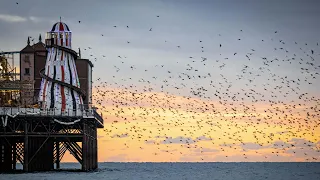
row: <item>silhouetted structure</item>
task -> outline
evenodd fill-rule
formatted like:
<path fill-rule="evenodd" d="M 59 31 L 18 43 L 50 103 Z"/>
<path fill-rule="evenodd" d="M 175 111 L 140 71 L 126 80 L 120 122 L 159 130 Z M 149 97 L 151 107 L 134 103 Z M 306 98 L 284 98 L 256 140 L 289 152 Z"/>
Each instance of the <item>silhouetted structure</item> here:
<path fill-rule="evenodd" d="M 46 45 L 42 43 L 41 35 L 39 38 L 39 42 L 31 47 L 29 37 L 27 45 L 20 53 L 20 80 L 8 81 L 12 84 L 19 84 L 15 89 L 21 93 L 18 99 L 18 105 L 12 106 L 0 106 L 0 172 L 4 172 L 16 170 L 16 162 L 23 164 L 23 170 L 27 172 L 36 171 L 46 171 L 60 168 L 60 162 L 64 154 L 68 150 L 82 166 L 83 171 L 93 170 L 98 167 L 97 160 L 97 128 L 103 128 L 103 118 L 96 112 L 96 108 L 92 106 L 92 63 L 88 60 L 78 58 L 77 53 L 71 49 L 71 32 L 65 23 L 59 22 L 53 26 L 51 31 L 47 33 Z M 28 82 L 30 86 L 24 91 L 22 87 L 23 82 Z M 75 69 L 62 67 L 66 64 L 69 68 L 72 63 L 76 64 Z M 57 104 L 52 107 L 52 100 Z M 61 70 L 59 75 L 57 68 Z M 50 74 L 50 70 L 56 73 Z"/>

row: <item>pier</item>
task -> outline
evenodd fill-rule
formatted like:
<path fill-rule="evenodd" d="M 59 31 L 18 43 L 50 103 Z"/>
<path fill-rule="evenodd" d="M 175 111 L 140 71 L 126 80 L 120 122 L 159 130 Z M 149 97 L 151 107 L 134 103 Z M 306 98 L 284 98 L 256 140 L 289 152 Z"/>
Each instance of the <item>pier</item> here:
<path fill-rule="evenodd" d="M 22 163 L 24 172 L 41 171 L 48 171 L 56 169 L 60 169 L 60 163 L 67 149 L 82 166 L 81 170 L 86 171 L 94 170 L 98 167 L 97 162 L 97 128 L 103 128 L 103 118 L 98 114 L 94 108 L 90 108 L 83 111 L 68 111 L 61 113 L 57 110 L 42 110 L 34 108 L 22 108 L 0 107 L 0 172 L 5 172 L 16 171 L 16 163 Z"/>
<path fill-rule="evenodd" d="M 26 46 L 20 51 L 0 52 L 0 172 L 13 172 L 17 171 L 17 163 L 21 164 L 24 172 L 44 171 L 59 170 L 62 159 L 67 151 L 80 163 L 82 171 L 90 171 L 98 168 L 97 139 L 97 128 L 104 128 L 102 114 L 99 114 L 96 107 L 92 103 L 92 72 L 93 65 L 90 60 L 81 58 L 80 49 L 78 53 L 72 50 L 71 45 L 71 41 L 72 33 L 67 25 L 61 21 L 54 24 L 52 28 L 48 31 L 44 45 L 40 34 L 38 43 L 30 45 L 30 38 L 28 37 Z M 19 68 L 16 67 L 14 61 L 15 55 L 19 55 Z"/>

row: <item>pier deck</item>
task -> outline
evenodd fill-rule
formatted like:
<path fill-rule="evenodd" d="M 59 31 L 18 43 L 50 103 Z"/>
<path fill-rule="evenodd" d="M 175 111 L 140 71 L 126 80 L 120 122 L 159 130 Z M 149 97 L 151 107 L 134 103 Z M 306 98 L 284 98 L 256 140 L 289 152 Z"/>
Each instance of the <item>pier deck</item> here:
<path fill-rule="evenodd" d="M 0 107 L 0 172 L 16 171 L 16 162 L 22 163 L 24 172 L 41 171 L 47 171 L 55 169 L 60 169 L 60 162 L 67 149 L 81 165 L 83 171 L 89 171 L 97 168 L 97 128 L 103 128 L 103 118 L 98 114 L 94 108 L 84 110 L 70 111 L 60 111 L 56 109 L 44 110 L 36 108 L 4 107 Z"/>

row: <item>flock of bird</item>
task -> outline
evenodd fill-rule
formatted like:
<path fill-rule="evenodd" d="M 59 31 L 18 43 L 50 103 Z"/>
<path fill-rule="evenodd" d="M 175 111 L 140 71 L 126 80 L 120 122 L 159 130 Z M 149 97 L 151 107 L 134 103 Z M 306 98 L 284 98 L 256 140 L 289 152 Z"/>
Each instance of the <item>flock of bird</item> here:
<path fill-rule="evenodd" d="M 102 76 L 93 81 L 94 87 L 93 99 L 105 119 L 105 128 L 100 135 L 124 141 L 123 146 L 117 148 L 135 148 L 134 143 L 138 145 L 142 152 L 149 146 L 155 146 L 153 155 L 168 154 L 168 157 L 181 156 L 187 157 L 192 155 L 196 157 L 196 161 L 205 161 L 218 160 L 211 157 L 218 155 L 221 161 L 231 161 L 235 160 L 254 161 L 261 157 L 266 161 L 276 161 L 284 158 L 286 162 L 291 160 L 308 161 L 320 161 L 320 99 L 318 95 L 320 66 L 320 53 L 319 43 L 311 44 L 295 42 L 287 42 L 281 39 L 278 31 L 274 31 L 271 39 L 256 40 L 274 45 L 272 50 L 263 51 L 260 47 L 248 48 L 247 52 L 224 53 L 225 43 L 216 43 L 215 52 L 219 52 L 215 59 L 204 56 L 211 48 L 206 48 L 203 40 L 196 41 L 199 52 L 194 56 L 185 56 L 185 60 L 177 62 L 179 68 L 157 62 L 149 69 L 143 69 L 127 60 L 131 58 L 124 53 L 112 58 L 107 55 L 94 56 L 94 48 L 90 47 L 81 48 L 91 54 L 89 58 L 94 59 L 96 65 L 107 59 L 114 71 L 105 75 L 114 78 L 113 82 L 106 82 Z M 129 77 L 125 79 L 121 72 L 127 75 L 134 74 L 141 74 L 140 78 Z M 122 28 L 131 29 L 128 25 L 121 26 L 115 25 L 111 28 Z M 135 46 L 134 42 L 127 40 L 124 44 Z M 176 44 L 172 48 L 183 49 L 183 45 Z M 155 28 L 150 27 L 145 33 L 153 33 Z M 243 41 L 246 37 L 235 38 L 235 41 Z M 153 72 L 161 72 L 161 75 L 152 75 Z M 198 58 L 199 53 L 205 54 Z M 218 34 L 219 37 L 228 35 Z M 158 14 L 154 18 L 161 18 Z M 170 45 L 166 39 L 164 43 Z M 238 30 L 242 33 L 246 30 Z M 84 23 L 79 20 L 79 24 Z"/>
<path fill-rule="evenodd" d="M 104 131 L 109 138 L 126 138 L 123 146 L 131 149 L 130 142 L 140 142 L 139 148 L 143 151 L 146 146 L 156 146 L 157 152 L 152 152 L 156 156 L 164 152 L 174 156 L 178 155 L 187 156 L 191 154 L 196 155 L 198 161 L 214 160 L 213 156 L 220 155 L 220 161 L 227 161 L 239 160 L 248 161 L 255 161 L 257 156 L 263 157 L 265 161 L 280 160 L 273 157 L 283 157 L 287 162 L 297 157 L 299 161 L 320 161 L 320 155 L 320 108 L 319 110 L 320 100 L 315 88 L 319 83 L 320 63 L 318 54 L 320 50 L 318 44 L 312 45 L 286 42 L 282 40 L 276 40 L 276 36 L 269 40 L 265 39 L 261 42 L 273 41 L 275 45 L 272 51 L 280 57 L 258 57 L 258 49 L 251 49 L 244 53 L 220 54 L 220 59 L 210 59 L 206 57 L 187 56 L 185 61 L 179 64 L 181 69 L 177 70 L 164 64 L 154 64 L 153 68 L 167 75 L 155 76 L 145 75 L 138 79 L 130 78 L 121 78 L 120 72 L 123 68 L 125 73 L 132 73 L 154 71 L 147 69 L 140 69 L 133 64 L 126 63 L 127 55 L 114 56 L 114 74 L 105 75 L 114 77 L 114 82 L 105 82 L 101 76 L 95 82 L 93 98 L 103 114 L 106 122 Z M 232 56 L 241 59 L 242 65 L 234 69 L 230 60 Z M 205 48 L 199 39 L 199 53 L 203 53 Z M 297 47 L 299 51 L 290 51 L 288 45 Z M 284 69 L 288 68 L 290 72 L 282 72 L 276 68 Z M 222 43 L 215 48 L 224 48 Z M 229 67 L 234 71 L 231 76 Z M 184 48 L 177 44 L 176 48 Z M 92 50 L 91 46 L 84 50 Z M 101 57 L 106 59 L 106 54 Z M 95 60 L 101 58 L 95 56 Z M 293 68 L 297 72 L 291 72 Z"/>

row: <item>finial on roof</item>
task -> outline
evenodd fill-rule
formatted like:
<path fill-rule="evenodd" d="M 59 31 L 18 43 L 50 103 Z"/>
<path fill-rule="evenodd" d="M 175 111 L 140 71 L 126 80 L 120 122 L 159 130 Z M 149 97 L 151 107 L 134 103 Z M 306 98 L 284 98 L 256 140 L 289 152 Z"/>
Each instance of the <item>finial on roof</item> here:
<path fill-rule="evenodd" d="M 81 53 L 80 48 L 78 48 L 79 52 L 79 56 L 78 54 L 80 60 L 81 58 Z"/>
<path fill-rule="evenodd" d="M 61 22 L 61 15 L 60 17 L 60 24 Z"/>
<path fill-rule="evenodd" d="M 27 45 L 30 45 L 30 37 L 28 35 Z"/>
<path fill-rule="evenodd" d="M 42 42 L 42 38 L 40 33 L 39 36 L 39 42 Z"/>

